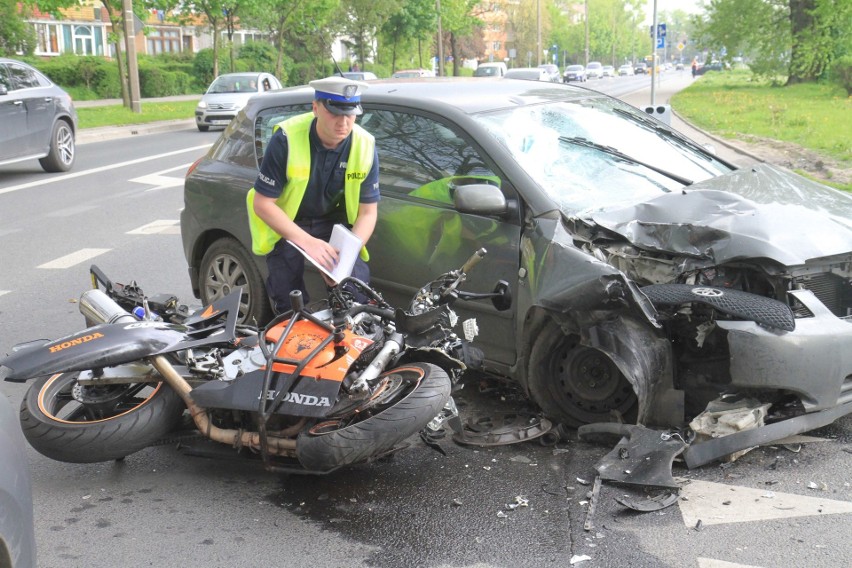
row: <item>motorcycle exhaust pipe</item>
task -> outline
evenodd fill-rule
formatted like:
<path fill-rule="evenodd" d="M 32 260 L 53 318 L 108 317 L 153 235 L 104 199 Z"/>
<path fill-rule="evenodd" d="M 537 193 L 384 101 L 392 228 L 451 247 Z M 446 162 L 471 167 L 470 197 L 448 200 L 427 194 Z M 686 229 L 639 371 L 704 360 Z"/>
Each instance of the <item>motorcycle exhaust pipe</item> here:
<path fill-rule="evenodd" d="M 99 289 L 93 289 L 85 292 L 81 295 L 79 302 L 79 310 L 86 320 L 88 326 L 105 323 L 135 322 L 139 320 L 135 317 L 125 310 L 104 292 Z"/>
<path fill-rule="evenodd" d="M 199 431 L 212 440 L 218 442 L 230 445 L 236 448 L 249 447 L 260 451 L 261 445 L 260 434 L 256 432 L 220 428 L 212 424 L 205 409 L 195 404 L 191 397 L 192 388 L 189 384 L 174 368 L 164 356 L 160 355 L 151 358 L 151 363 L 164 378 L 167 384 L 176 391 L 186 405 Z M 296 440 L 271 437 L 267 437 L 268 452 L 273 455 L 295 456 L 296 446 Z"/>

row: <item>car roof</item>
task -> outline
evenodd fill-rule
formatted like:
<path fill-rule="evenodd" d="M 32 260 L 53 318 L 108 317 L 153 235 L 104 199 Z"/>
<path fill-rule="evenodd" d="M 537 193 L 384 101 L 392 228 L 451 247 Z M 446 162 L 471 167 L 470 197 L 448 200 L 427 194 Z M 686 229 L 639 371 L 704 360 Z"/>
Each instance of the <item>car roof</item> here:
<path fill-rule="evenodd" d="M 528 105 L 545 103 L 553 100 L 608 99 L 608 96 L 582 87 L 559 83 L 520 81 L 505 81 L 500 78 L 469 78 L 439 77 L 426 82 L 415 82 L 391 79 L 381 79 L 370 82 L 370 88 L 362 93 L 361 102 L 367 104 L 401 105 L 443 113 L 451 109 L 466 114 L 494 111 Z M 267 93 L 248 102 L 250 109 L 256 106 L 268 107 L 277 105 L 310 103 L 315 92 L 310 87 L 300 86 Z"/>

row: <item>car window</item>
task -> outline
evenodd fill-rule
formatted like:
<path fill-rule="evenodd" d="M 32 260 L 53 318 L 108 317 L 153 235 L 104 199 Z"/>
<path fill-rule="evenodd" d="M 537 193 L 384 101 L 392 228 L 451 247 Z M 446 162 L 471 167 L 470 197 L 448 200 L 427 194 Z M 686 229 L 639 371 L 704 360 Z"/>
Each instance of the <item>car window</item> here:
<path fill-rule="evenodd" d="M 254 151 L 253 155 L 257 165 L 259 167 L 269 141 L 277 124 L 293 116 L 311 111 L 311 104 L 303 104 L 284 107 L 274 107 L 262 110 L 258 115 L 255 121 L 254 138 Z"/>
<path fill-rule="evenodd" d="M 33 69 L 19 65 L 13 64 L 9 64 L 8 67 L 13 85 L 14 85 L 13 89 L 18 89 L 33 88 L 41 86 L 38 74 Z"/>
<path fill-rule="evenodd" d="M 6 65 L 0 63 L 0 85 L 5 86 L 8 91 L 11 91 L 12 89 L 11 83 Z"/>
<path fill-rule="evenodd" d="M 360 123 L 375 137 L 381 166 L 380 181 L 382 192 L 396 193 L 445 205 L 452 204 L 453 185 L 464 178 L 468 184 L 471 177 L 499 186 L 501 180 L 485 163 L 476 149 L 454 130 L 442 123 L 427 117 L 413 114 L 383 110 L 365 110 Z"/>
<path fill-rule="evenodd" d="M 568 214 L 580 214 L 610 206 L 629 204 L 663 193 L 681 190 L 681 183 L 629 161 L 615 158 L 607 153 L 569 142 L 573 138 L 582 139 L 606 147 L 612 147 L 637 160 L 663 165 L 666 170 L 694 181 L 701 181 L 730 171 L 726 166 L 665 133 L 632 107 L 622 103 L 597 100 L 579 104 L 568 101 L 481 114 L 474 117 L 494 135 L 513 155 L 517 161 L 551 198 Z"/>

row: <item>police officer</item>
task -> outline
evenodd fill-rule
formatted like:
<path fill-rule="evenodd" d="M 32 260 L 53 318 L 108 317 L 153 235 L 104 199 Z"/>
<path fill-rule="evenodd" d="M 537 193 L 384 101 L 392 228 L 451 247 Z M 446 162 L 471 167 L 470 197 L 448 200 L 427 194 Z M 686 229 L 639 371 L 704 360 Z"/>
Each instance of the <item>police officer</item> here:
<path fill-rule="evenodd" d="M 311 112 L 290 118 L 276 125 L 270 139 L 254 186 L 248 193 L 247 202 L 254 254 L 265 255 L 269 273 L 267 288 L 277 313 L 290 309 L 289 292 L 301 289 L 305 302 L 309 300 L 303 278 L 305 260 L 301 253 L 285 241 L 295 243 L 320 265 L 331 271 L 338 259 L 338 252 L 328 243 L 334 223 L 343 223 L 366 244 L 375 229 L 379 196 L 378 176 L 379 164 L 374 137 L 354 122 L 361 113 L 360 97 L 367 84 L 338 77 L 330 77 L 308 83 L 316 90 Z M 369 282 L 368 253 L 364 247 L 351 275 L 365 282 Z"/>

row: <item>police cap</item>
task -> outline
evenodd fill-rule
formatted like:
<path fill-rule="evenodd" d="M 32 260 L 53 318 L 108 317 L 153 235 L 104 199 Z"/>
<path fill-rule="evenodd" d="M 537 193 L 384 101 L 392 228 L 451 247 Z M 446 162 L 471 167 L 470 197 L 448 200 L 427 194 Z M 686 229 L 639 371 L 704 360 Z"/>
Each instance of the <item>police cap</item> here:
<path fill-rule="evenodd" d="M 335 76 L 326 78 L 312 81 L 308 84 L 315 89 L 315 99 L 321 102 L 329 112 L 338 115 L 361 115 L 363 111 L 360 104 L 360 94 L 369 87 L 366 83 Z"/>

